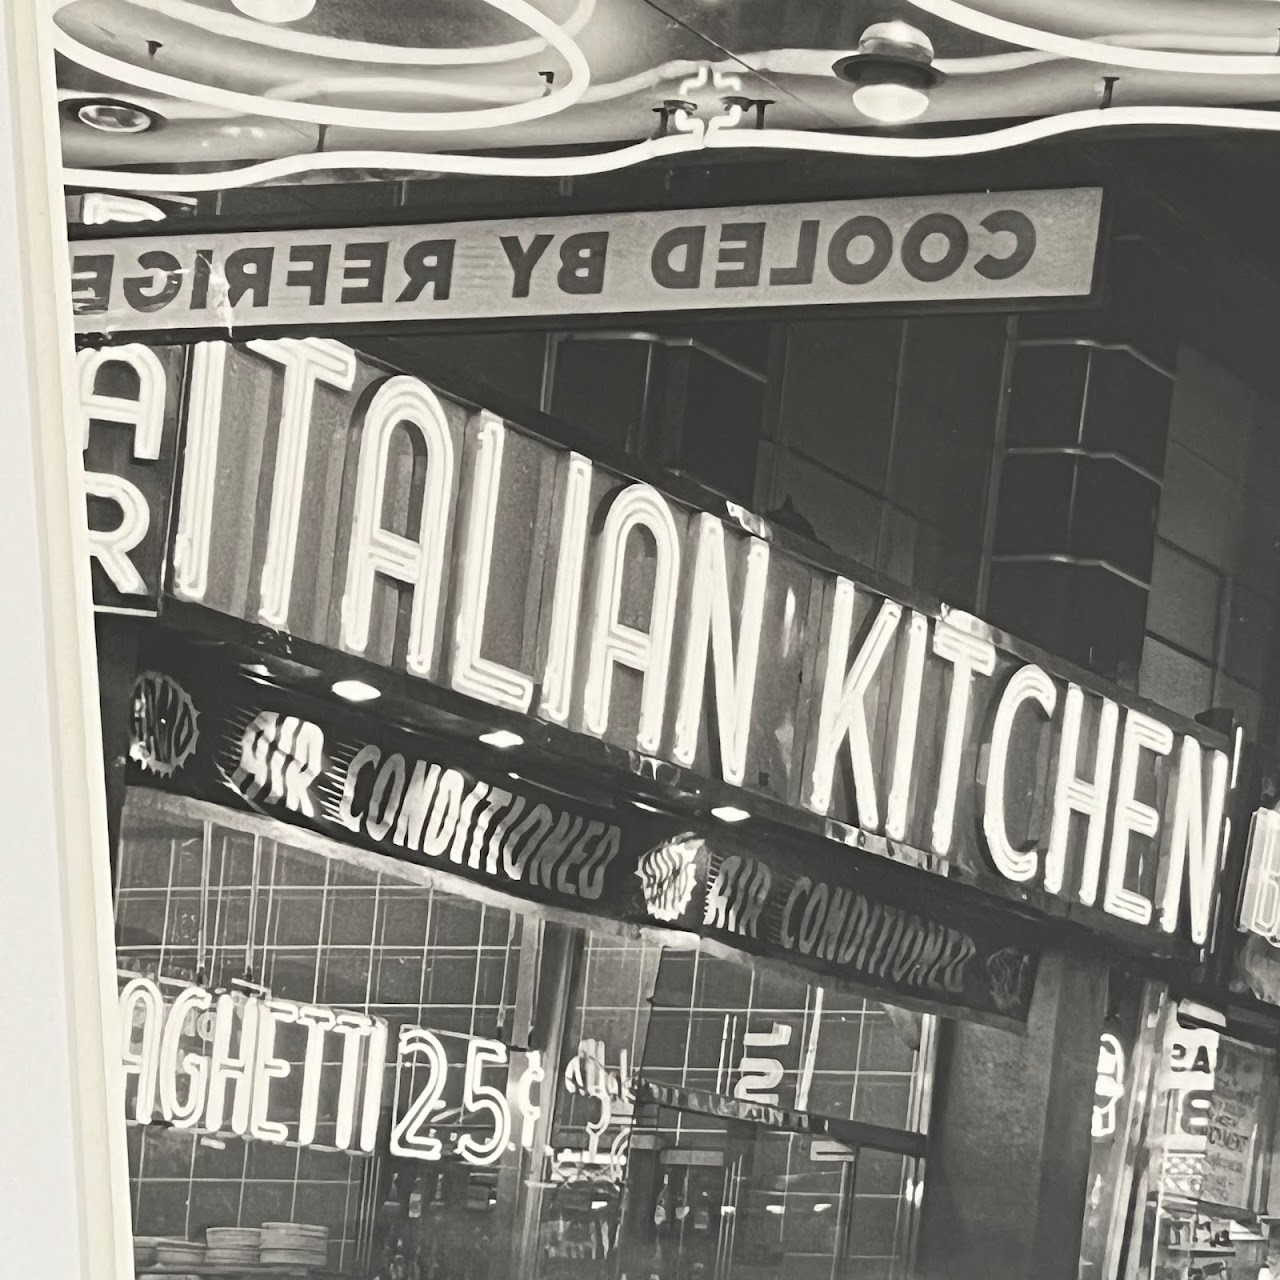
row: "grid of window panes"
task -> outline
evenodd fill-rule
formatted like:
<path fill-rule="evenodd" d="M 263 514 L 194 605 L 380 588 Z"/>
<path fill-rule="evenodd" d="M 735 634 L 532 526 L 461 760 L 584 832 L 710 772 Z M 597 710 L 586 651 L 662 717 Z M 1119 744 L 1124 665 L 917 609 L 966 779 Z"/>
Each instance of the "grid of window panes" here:
<path fill-rule="evenodd" d="M 785 325 L 785 367 L 776 384 L 776 408 L 760 450 L 755 506 L 765 513 L 783 511 L 799 516 L 798 531 L 806 531 L 830 549 L 964 609 L 977 604 L 983 540 L 984 502 L 993 452 L 1006 338 L 1006 319 L 1000 315 L 973 316 L 800 320 Z"/>
<path fill-rule="evenodd" d="M 1272 693 L 1264 685 L 1280 632 L 1280 505 L 1276 498 L 1280 459 L 1274 440 L 1280 407 L 1195 349 L 1183 347 L 1176 368 L 1140 678 L 1140 692 L 1166 706 L 1193 716 L 1214 705 L 1232 708 L 1251 736 L 1269 727 L 1262 722 Z"/>
<path fill-rule="evenodd" d="M 885 1007 L 862 997 L 815 986 L 796 974 L 734 963 L 696 950 L 665 952 L 660 966 L 642 1072 L 656 1082 L 758 1100 L 784 1108 L 904 1129 L 912 1127 L 913 1104 L 921 1084 L 921 1056 L 908 1043 Z"/>
<path fill-rule="evenodd" d="M 621 1264 L 626 1274 L 698 1277 L 702 1280 L 905 1280 L 910 1274 L 911 1239 L 921 1170 L 917 1159 L 884 1151 L 843 1149 L 810 1135 L 783 1132 L 685 1112 L 657 1109 L 651 1132 L 661 1138 L 655 1149 L 637 1145 L 629 1173 L 629 1202 Z M 645 1118 L 637 1122 L 637 1139 L 646 1133 Z"/>
<path fill-rule="evenodd" d="M 513 999 L 519 943 L 518 923 L 510 913 L 375 870 L 184 813 L 181 804 L 133 805 L 127 810 L 120 854 L 117 899 L 118 967 L 171 984 L 197 983 L 215 990 L 244 979 L 277 997 L 378 1016 L 387 1020 L 391 1047 L 403 1023 L 449 1034 L 501 1036 Z M 464 1186 L 411 1187 L 389 1160 L 131 1124 L 129 1137 L 135 1234 L 201 1240 L 207 1226 L 255 1227 L 269 1221 L 313 1223 L 330 1228 L 330 1266 L 347 1272 L 374 1262 L 373 1218 L 394 1215 L 391 1201 L 414 1199 L 414 1213 L 446 1193 L 466 1202 L 473 1236 L 498 1208 L 486 1179 L 479 1205 L 474 1177 Z M 337 1101 L 331 1073 L 322 1089 L 316 1144 L 333 1144 Z M 299 1100 L 286 1077 L 272 1091 L 273 1114 L 296 1119 Z M 335 1066 L 343 1049 L 331 1050 Z"/>
<path fill-rule="evenodd" d="M 384 1078 L 383 1125 L 376 1155 L 356 1156 L 332 1149 L 336 1125 L 335 1071 L 322 1091 L 316 1146 L 306 1148 L 151 1126 L 129 1127 L 133 1207 L 137 1235 L 202 1240 L 205 1228 L 293 1221 L 328 1226 L 333 1270 L 375 1276 L 387 1251 L 414 1256 L 422 1280 L 444 1277 L 464 1259 L 470 1280 L 492 1279 L 522 1193 L 538 1228 L 537 1270 L 541 1280 L 612 1275 L 624 1215 L 652 1218 L 665 1196 L 680 1228 L 676 1255 L 685 1271 L 702 1255 L 714 1208 L 719 1275 L 883 1280 L 904 1274 L 918 1174 L 912 1161 L 882 1152 L 834 1150 L 808 1137 L 753 1128 L 726 1141 L 724 1120 L 672 1110 L 639 1125 L 630 1087 L 637 1078 L 904 1129 L 919 1113 L 924 1057 L 908 1046 L 888 1012 L 873 1002 L 817 988 L 800 977 L 596 930 L 584 930 L 567 1004 L 563 1059 L 542 1100 L 553 1108 L 546 1164 L 521 1194 L 514 1149 L 486 1171 L 390 1156 L 386 1138 L 395 1072 Z M 461 1036 L 511 1037 L 521 946 L 529 928 L 513 914 L 400 877 L 416 873 L 384 859 L 351 860 L 273 839 L 279 828 L 135 791 L 126 812 L 117 887 L 118 964 L 122 972 L 219 989 L 245 983 L 280 998 L 382 1017 L 393 1047 L 401 1024 L 430 1028 L 448 1045 Z M 301 1055 L 284 1050 L 297 1069 L 272 1090 L 272 1116 L 297 1119 Z"/>
<path fill-rule="evenodd" d="M 660 946 L 600 930 L 585 932 L 569 1012 L 551 1136 L 551 1150 L 532 1198 L 536 1217 L 538 1246 L 533 1264 L 538 1280 L 609 1280 L 618 1274 L 616 1257 L 619 1226 L 625 1205 L 635 1110 L 632 1087 L 644 1048 L 653 987 L 662 952 Z"/>
<path fill-rule="evenodd" d="M 927 1059 L 883 1006 L 860 997 L 814 986 L 802 977 L 763 966 L 758 969 L 693 950 L 663 953 L 640 1073 L 649 1081 L 904 1131 L 915 1127 L 927 1081 Z M 654 1185 L 658 1202 L 664 1195 L 674 1201 L 670 1213 L 695 1213 L 701 1198 L 715 1203 L 718 1274 L 746 1280 L 772 1275 L 795 1280 L 890 1280 L 907 1275 L 920 1171 L 914 1158 L 863 1148 L 855 1151 L 822 1139 L 756 1127 L 732 1135 L 719 1117 L 662 1110 L 653 1136 L 676 1160 Z M 696 1161 L 713 1157 L 721 1162 L 703 1169 Z M 722 1199 L 714 1193 L 723 1177 Z"/>

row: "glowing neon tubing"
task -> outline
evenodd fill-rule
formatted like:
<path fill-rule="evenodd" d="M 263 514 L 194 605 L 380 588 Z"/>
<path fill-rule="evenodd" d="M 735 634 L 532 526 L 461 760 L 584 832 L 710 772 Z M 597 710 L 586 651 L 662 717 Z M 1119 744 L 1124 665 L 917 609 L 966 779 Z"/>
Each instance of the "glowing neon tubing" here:
<path fill-rule="evenodd" d="M 219 173 L 193 174 L 131 172 L 73 168 L 63 170 L 63 185 L 79 188 L 133 192 L 199 193 L 233 189 L 312 173 L 353 169 L 532 178 L 582 176 L 614 172 L 649 161 L 708 148 L 793 151 L 879 158 L 940 158 L 991 153 L 1075 133 L 1134 126 L 1229 129 L 1280 132 L 1280 113 L 1244 108 L 1164 107 L 1134 106 L 1097 109 L 1066 113 L 985 133 L 948 138 L 908 138 L 879 135 L 843 135 L 795 130 L 718 129 L 702 133 L 676 134 L 593 155 L 558 157 L 501 157 L 379 151 L 356 151 L 286 157 Z"/>
<path fill-rule="evenodd" d="M 182 98 L 251 115 L 318 125 L 411 132 L 424 132 L 492 128 L 521 124 L 556 114 L 577 102 L 589 88 L 591 72 L 584 54 L 576 42 L 526 0 L 482 0 L 535 30 L 568 63 L 570 78 L 544 95 L 521 103 L 459 111 L 403 112 L 338 107 L 275 100 L 175 77 L 124 61 L 89 47 L 56 26 L 52 39 L 56 51 L 80 66 L 145 91 Z"/>
<path fill-rule="evenodd" d="M 267 26 L 243 15 L 207 8 L 187 0 L 125 0 L 129 4 L 220 37 L 248 42 L 283 52 L 312 57 L 403 66 L 470 66 L 511 62 L 541 54 L 551 41 L 538 26 L 522 17 L 517 18 L 538 32 L 540 38 L 499 45 L 447 48 L 406 47 L 323 36 L 279 26 Z M 580 0 L 571 15 L 556 28 L 570 40 L 583 29 L 594 13 L 597 0 Z M 56 10 L 74 4 L 76 0 L 57 0 Z"/>
<path fill-rule="evenodd" d="M 1060 35 L 993 16 L 955 0 L 908 0 L 914 7 L 952 24 L 1006 43 L 1069 59 L 1100 63 L 1107 66 L 1161 72 L 1224 75 L 1280 75 L 1280 55 L 1259 55 L 1173 52 L 1103 44 L 1098 41 Z"/>

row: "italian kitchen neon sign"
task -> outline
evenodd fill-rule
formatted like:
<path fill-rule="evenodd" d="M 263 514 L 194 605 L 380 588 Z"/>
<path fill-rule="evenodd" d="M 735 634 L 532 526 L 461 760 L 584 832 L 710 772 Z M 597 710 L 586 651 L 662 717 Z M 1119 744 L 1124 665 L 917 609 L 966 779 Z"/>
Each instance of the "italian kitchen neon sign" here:
<path fill-rule="evenodd" d="M 172 554 L 173 596 L 406 672 L 413 678 L 705 775 L 877 839 L 890 854 L 954 866 L 1008 895 L 1204 946 L 1214 917 L 1230 780 L 1229 758 L 1213 734 L 1060 673 L 963 613 L 901 602 L 859 582 L 852 567 L 826 567 L 779 545 L 769 527 L 738 507 L 699 511 L 446 396 L 417 378 L 390 374 L 334 340 L 279 339 L 193 346 L 184 375 L 183 468 Z M 85 418 L 153 422 L 171 393 L 158 351 L 131 345 L 81 353 Z M 109 364 L 134 369 L 136 392 L 109 397 L 99 382 Z"/>

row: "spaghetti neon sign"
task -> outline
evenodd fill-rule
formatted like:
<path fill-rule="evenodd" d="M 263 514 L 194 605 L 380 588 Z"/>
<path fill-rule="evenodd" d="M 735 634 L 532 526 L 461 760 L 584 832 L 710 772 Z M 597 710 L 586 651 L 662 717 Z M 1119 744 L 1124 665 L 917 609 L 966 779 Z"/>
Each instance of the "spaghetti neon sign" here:
<path fill-rule="evenodd" d="M 509 1150 L 534 1150 L 544 1112 L 547 1075 L 540 1051 L 514 1051 L 499 1040 L 404 1025 L 392 1043 L 385 1020 L 366 1014 L 276 998 L 264 993 L 182 986 L 169 996 L 153 978 L 132 977 L 119 993 L 121 1063 L 125 1074 L 127 1115 L 130 1121 L 305 1147 L 318 1146 L 364 1155 L 377 1150 L 385 1100 L 391 1104 L 390 1153 L 398 1158 L 434 1161 L 455 1157 L 475 1167 L 496 1164 Z M 604 1043 L 587 1040 L 563 1070 L 564 1090 L 595 1103 L 598 1109 L 586 1125 L 586 1150 L 557 1152 L 555 1164 L 562 1177 L 568 1169 L 620 1168 L 635 1099 L 625 1051 L 616 1070 L 607 1067 Z M 625 1131 L 601 1151 L 602 1138 L 621 1122 Z"/>

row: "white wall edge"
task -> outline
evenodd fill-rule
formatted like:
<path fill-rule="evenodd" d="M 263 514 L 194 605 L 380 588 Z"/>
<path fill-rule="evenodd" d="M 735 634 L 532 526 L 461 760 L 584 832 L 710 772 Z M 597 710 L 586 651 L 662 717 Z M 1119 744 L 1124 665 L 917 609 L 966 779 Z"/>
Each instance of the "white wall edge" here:
<path fill-rule="evenodd" d="M 49 0 L 5 0 L 0 36 L 0 332 L 6 348 L 0 363 L 0 401 L 8 467 L 0 521 L 7 609 L 0 635 L 0 795 L 5 870 L 0 892 L 0 1036 L 4 1107 L 0 1109 L 0 1218 L 4 1223 L 4 1274 L 99 1278 L 133 1277 L 126 1146 L 115 1016 L 116 990 L 105 792 L 79 441 L 65 427 L 64 396 L 74 357 Z"/>

